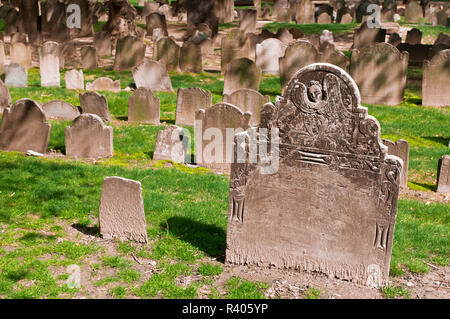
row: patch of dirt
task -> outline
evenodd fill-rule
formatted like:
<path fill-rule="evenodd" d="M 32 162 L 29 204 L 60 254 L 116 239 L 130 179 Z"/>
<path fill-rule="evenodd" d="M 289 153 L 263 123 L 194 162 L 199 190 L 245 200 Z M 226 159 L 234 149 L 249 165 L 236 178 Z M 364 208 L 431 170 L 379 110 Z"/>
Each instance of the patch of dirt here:
<path fill-rule="evenodd" d="M 401 189 L 400 194 L 400 198 L 404 198 L 409 199 L 424 201 L 428 203 L 434 202 L 443 203 L 449 203 L 450 201 L 450 194 L 447 194 L 430 191 L 423 191 L 407 189 Z"/>

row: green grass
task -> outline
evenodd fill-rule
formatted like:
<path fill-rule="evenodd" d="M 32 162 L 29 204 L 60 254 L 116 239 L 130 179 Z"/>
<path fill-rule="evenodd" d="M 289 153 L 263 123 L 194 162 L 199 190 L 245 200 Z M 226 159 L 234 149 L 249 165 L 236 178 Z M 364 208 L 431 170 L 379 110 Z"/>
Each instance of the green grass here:
<path fill-rule="evenodd" d="M 403 287 L 399 286 L 388 286 L 381 289 L 386 299 L 402 298 L 406 299 L 410 298 L 410 291 Z"/>
<path fill-rule="evenodd" d="M 228 292 L 226 296 L 227 299 L 265 299 L 264 291 L 268 289 L 269 285 L 263 282 L 257 282 L 247 281 L 242 279 L 238 277 L 232 277 L 227 281 L 226 285 Z"/>
<path fill-rule="evenodd" d="M 280 28 L 284 28 L 288 29 L 291 28 L 295 28 L 300 30 L 306 35 L 316 34 L 320 34 L 324 30 L 328 30 L 336 34 L 344 34 L 350 32 L 354 32 L 352 31 L 360 25 L 356 23 L 344 24 L 302 24 L 290 23 L 270 22 L 272 23 L 265 24 L 263 28 L 269 31 L 273 32 L 277 32 Z"/>
<path fill-rule="evenodd" d="M 307 289 L 305 293 L 306 293 L 306 299 L 320 299 L 320 297 L 321 291 L 318 289 L 311 287 Z"/>

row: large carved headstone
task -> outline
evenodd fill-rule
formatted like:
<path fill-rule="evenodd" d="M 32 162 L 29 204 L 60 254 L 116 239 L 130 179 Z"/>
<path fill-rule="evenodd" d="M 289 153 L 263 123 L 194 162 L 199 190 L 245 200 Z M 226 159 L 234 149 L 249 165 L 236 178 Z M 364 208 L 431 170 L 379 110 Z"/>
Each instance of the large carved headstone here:
<path fill-rule="evenodd" d="M 265 105 L 262 111 L 261 123 L 257 129 L 260 142 L 270 143 L 271 161 L 251 161 L 244 157 L 247 144 L 241 141 L 249 140 L 252 133 L 248 131 L 235 138 L 235 154 L 240 155 L 241 162 L 234 161 L 231 170 L 226 259 L 227 263 L 252 264 L 316 272 L 370 286 L 377 287 L 387 284 L 396 215 L 402 161 L 394 156 L 387 155 L 387 148 L 380 141 L 380 127 L 378 121 L 367 114 L 367 108 L 361 107 L 358 88 L 349 75 L 342 70 L 329 64 L 312 64 L 301 69 L 292 77 L 282 98 L 274 105 L 270 103 Z"/>
<path fill-rule="evenodd" d="M 351 56 L 350 73 L 360 89 L 362 102 L 372 104 L 376 104 L 397 105 L 401 103 L 406 83 L 408 60 L 408 53 L 399 51 L 398 49 L 387 43 L 378 43 L 361 50 L 353 50 Z"/>
<path fill-rule="evenodd" d="M 0 131 L 0 150 L 26 152 L 30 150 L 41 153 L 46 153 L 50 135 L 51 125 L 47 123 L 45 115 L 41 107 L 34 101 L 30 99 L 20 99 L 10 108 L 3 109 L 3 116 Z"/>
<path fill-rule="evenodd" d="M 433 106 L 450 106 L 450 92 L 449 88 L 450 78 L 450 49 L 449 49 L 438 52 L 430 61 L 425 60 L 423 66 L 422 96 L 422 105 Z"/>
<path fill-rule="evenodd" d="M 166 68 L 164 64 L 156 61 L 147 61 L 133 68 L 132 71 L 133 77 L 137 87 L 144 87 L 149 88 L 154 91 L 168 91 L 172 92 L 173 89 L 170 78 L 167 72 Z"/>
<path fill-rule="evenodd" d="M 279 58 L 283 57 L 285 53 L 287 46 L 277 39 L 271 38 L 265 40 L 259 44 L 256 44 L 256 65 L 261 69 L 262 73 L 267 74 L 271 74 L 276 75 L 280 73 L 279 66 Z"/>
<path fill-rule="evenodd" d="M 260 93 L 254 90 L 250 89 L 241 89 L 236 91 L 229 95 L 225 94 L 223 97 L 223 102 L 229 103 L 234 105 L 244 112 L 248 112 L 251 113 L 251 116 L 249 124 L 252 126 L 260 124 L 260 116 L 261 110 L 264 104 L 270 102 L 270 96 L 266 95 L 264 96 Z"/>
<path fill-rule="evenodd" d="M 227 64 L 225 73 L 224 86 L 223 94 L 230 94 L 235 91 L 240 89 L 247 88 L 257 91 L 259 90 L 259 88 L 261 77 L 261 70 L 252 60 L 245 58 L 239 58 L 241 59 L 236 59 Z"/>
<path fill-rule="evenodd" d="M 128 121 L 133 122 L 150 123 L 156 125 L 160 125 L 160 100 L 154 94 L 151 89 L 143 87 L 139 87 L 134 93 L 134 95 L 130 96 L 128 102 Z"/>
<path fill-rule="evenodd" d="M 200 109 L 204 109 L 209 108 L 212 104 L 212 95 L 210 91 L 204 90 L 200 88 L 179 88 L 177 94 L 177 104 L 176 109 L 175 124 L 180 125 L 194 125 L 195 119 L 195 112 Z"/>
<path fill-rule="evenodd" d="M 114 70 L 126 70 L 138 65 L 143 62 L 145 54 L 146 45 L 140 40 L 136 37 L 132 36 L 127 36 L 117 40 L 115 57 L 114 66 Z"/>

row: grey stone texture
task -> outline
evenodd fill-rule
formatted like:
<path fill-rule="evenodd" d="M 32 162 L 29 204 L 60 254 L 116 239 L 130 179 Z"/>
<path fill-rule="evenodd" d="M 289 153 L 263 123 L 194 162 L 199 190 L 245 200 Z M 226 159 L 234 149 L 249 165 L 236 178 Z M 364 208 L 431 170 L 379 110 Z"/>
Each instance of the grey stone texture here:
<path fill-rule="evenodd" d="M 439 160 L 438 164 L 437 185 L 437 192 L 450 194 L 450 155 L 443 155 Z"/>
<path fill-rule="evenodd" d="M 130 96 L 128 102 L 128 121 L 133 122 L 150 123 L 156 125 L 160 125 L 160 100 L 154 94 L 151 89 L 143 87 L 139 87 L 134 93 L 134 95 Z"/>
<path fill-rule="evenodd" d="M 83 113 L 89 113 L 98 115 L 103 121 L 111 121 L 111 116 L 108 107 L 108 103 L 105 95 L 102 95 L 96 92 L 89 91 L 91 92 L 81 93 L 79 95 L 80 105 Z"/>
<path fill-rule="evenodd" d="M 72 121 L 80 115 L 78 108 L 67 102 L 59 100 L 54 100 L 46 103 L 42 105 L 42 109 L 47 119 L 56 119 L 61 120 Z"/>
<path fill-rule="evenodd" d="M 205 109 L 209 108 L 212 104 L 212 95 L 210 91 L 204 90 L 200 88 L 179 88 L 177 94 L 177 103 L 176 108 L 175 123 L 178 125 L 194 125 L 195 121 L 195 112 L 200 109 Z"/>
<path fill-rule="evenodd" d="M 449 49 L 438 52 L 430 61 L 425 60 L 423 66 L 422 95 L 422 105 L 443 107 L 446 106 L 450 106 L 450 92 L 449 88 L 450 78 L 450 49 Z"/>

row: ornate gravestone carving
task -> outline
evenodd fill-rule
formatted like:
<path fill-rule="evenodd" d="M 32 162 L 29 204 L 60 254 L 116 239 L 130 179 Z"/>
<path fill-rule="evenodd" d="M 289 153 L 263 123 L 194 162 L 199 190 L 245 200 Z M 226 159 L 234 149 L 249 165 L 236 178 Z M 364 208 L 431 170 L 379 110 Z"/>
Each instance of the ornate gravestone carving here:
<path fill-rule="evenodd" d="M 266 103 L 261 114 L 261 124 L 256 128 L 259 139 L 267 142 L 271 152 L 279 153 L 278 169 L 264 173 L 265 164 L 261 161 L 242 160 L 242 154 L 248 150 L 251 130 L 235 135 L 234 154 L 240 154 L 241 162 L 232 162 L 231 169 L 226 261 L 230 263 L 268 265 L 318 272 L 362 284 L 378 287 L 387 283 L 396 215 L 402 162 L 398 157 L 387 155 L 387 147 L 380 141 L 380 127 L 378 121 L 367 113 L 367 109 L 360 106 L 360 98 L 357 86 L 348 74 L 333 65 L 318 63 L 304 67 L 292 77 L 283 96 L 274 104 Z M 273 136 L 279 129 L 279 144 L 272 143 Z"/>

